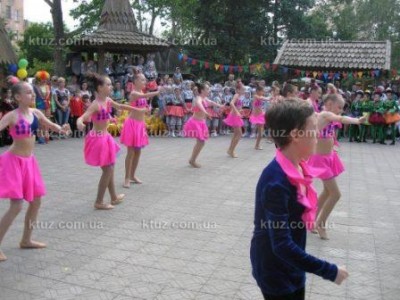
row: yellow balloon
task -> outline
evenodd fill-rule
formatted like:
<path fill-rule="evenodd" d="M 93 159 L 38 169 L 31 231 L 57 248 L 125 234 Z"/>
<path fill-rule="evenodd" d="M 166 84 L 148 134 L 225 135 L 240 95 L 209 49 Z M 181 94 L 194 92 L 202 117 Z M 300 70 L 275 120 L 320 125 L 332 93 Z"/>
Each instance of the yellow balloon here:
<path fill-rule="evenodd" d="M 17 77 L 22 80 L 23 79 L 25 79 L 28 75 L 27 70 L 25 69 L 19 69 L 17 72 Z"/>

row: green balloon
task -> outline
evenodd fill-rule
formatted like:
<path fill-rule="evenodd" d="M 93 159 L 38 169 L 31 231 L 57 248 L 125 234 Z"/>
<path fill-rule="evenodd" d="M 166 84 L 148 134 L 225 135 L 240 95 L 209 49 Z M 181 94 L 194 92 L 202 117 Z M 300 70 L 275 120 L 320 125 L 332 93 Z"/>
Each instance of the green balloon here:
<path fill-rule="evenodd" d="M 24 59 L 20 59 L 18 64 L 19 68 L 24 69 L 28 66 L 28 62 L 27 60 L 23 58 Z"/>

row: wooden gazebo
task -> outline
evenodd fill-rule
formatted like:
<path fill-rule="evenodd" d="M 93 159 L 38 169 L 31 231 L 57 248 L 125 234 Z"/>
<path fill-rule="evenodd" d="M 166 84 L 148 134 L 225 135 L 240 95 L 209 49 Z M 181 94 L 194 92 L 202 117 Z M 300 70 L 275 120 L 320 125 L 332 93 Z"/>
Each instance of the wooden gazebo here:
<path fill-rule="evenodd" d="M 131 6 L 129 0 L 105 0 L 98 29 L 92 33 L 83 36 L 76 40 L 72 49 L 76 51 L 93 53 L 97 53 L 98 57 L 98 71 L 103 74 L 105 67 L 105 53 L 122 54 L 130 53 L 135 54 L 139 54 L 145 57 L 147 53 L 153 53 L 167 49 L 171 45 L 166 41 L 161 39 L 141 32 L 138 30 L 135 17 Z"/>

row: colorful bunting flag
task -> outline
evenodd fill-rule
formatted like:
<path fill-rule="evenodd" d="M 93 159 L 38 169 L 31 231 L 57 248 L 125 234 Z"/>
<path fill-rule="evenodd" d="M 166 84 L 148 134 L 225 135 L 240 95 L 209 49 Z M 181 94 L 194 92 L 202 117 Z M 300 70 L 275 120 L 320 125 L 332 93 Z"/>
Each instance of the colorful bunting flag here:
<path fill-rule="evenodd" d="M 214 66 L 215 70 L 224 73 L 238 73 L 247 72 L 255 73 L 253 72 L 261 73 L 264 69 L 268 70 L 272 69 L 274 72 L 279 71 L 284 74 L 288 74 L 290 69 L 292 70 L 292 74 L 297 77 L 302 76 L 317 78 L 326 82 L 330 80 L 337 80 L 350 78 L 353 79 L 360 79 L 364 77 L 371 78 L 369 77 L 376 78 L 382 76 L 387 76 L 390 74 L 394 77 L 400 75 L 400 70 L 393 69 L 391 70 L 380 70 L 380 69 L 360 71 L 344 71 L 342 72 L 325 70 L 315 71 L 310 71 L 291 68 L 274 64 L 268 61 L 264 63 L 257 63 L 243 66 L 237 65 L 216 64 L 208 61 L 199 60 L 189 57 L 185 54 L 179 52 L 177 60 L 186 62 L 186 64 L 196 66 L 198 63 L 200 68 L 210 69 Z"/>

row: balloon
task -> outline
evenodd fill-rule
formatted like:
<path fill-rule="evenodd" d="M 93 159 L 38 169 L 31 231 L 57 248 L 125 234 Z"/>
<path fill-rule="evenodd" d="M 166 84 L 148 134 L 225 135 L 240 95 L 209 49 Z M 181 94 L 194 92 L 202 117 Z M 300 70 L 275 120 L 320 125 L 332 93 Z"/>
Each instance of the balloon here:
<path fill-rule="evenodd" d="M 25 79 L 28 75 L 27 71 L 25 70 L 27 69 L 19 69 L 17 72 L 17 77 L 22 80 L 23 79 Z"/>
<path fill-rule="evenodd" d="M 20 59 L 18 65 L 20 69 L 26 69 L 27 65 L 28 67 L 28 62 L 27 60 L 23 58 L 24 59 Z"/>
<path fill-rule="evenodd" d="M 19 67 L 15 64 L 10 64 L 8 68 L 9 73 L 14 74 L 17 72 L 18 68 Z"/>

